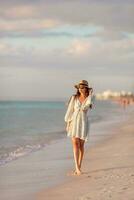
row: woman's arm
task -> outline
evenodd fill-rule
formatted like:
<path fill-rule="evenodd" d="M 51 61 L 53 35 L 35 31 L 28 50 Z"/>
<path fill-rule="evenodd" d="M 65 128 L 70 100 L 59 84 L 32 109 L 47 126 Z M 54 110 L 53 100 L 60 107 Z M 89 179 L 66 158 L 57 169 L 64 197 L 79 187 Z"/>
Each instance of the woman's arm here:
<path fill-rule="evenodd" d="M 82 110 L 85 111 L 86 111 L 90 108 L 91 110 L 93 108 L 94 100 L 93 101 L 93 96 L 89 95 L 88 100 L 87 100 L 85 105 L 84 105 Z"/>
<path fill-rule="evenodd" d="M 71 121 L 72 116 L 74 109 L 74 94 L 73 96 L 72 94 L 71 99 L 68 106 L 64 119 L 66 123 L 67 122 Z"/>

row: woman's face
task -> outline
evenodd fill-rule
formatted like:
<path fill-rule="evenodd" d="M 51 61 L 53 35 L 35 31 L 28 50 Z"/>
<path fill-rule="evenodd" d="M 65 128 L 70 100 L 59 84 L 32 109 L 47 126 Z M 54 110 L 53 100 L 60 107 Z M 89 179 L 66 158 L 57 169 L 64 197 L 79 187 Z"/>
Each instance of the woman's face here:
<path fill-rule="evenodd" d="M 79 85 L 79 92 L 85 94 L 87 89 L 86 88 L 84 85 Z"/>

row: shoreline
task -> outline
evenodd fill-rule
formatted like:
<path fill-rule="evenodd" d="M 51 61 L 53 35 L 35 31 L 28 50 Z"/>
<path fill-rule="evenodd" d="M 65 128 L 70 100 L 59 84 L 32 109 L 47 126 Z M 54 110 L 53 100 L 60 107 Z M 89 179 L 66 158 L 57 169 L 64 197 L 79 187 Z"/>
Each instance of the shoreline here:
<path fill-rule="evenodd" d="M 134 189 L 134 151 L 133 153 L 134 145 L 134 121 L 132 117 L 132 112 L 128 120 L 122 124 L 124 125 L 119 124 L 111 131 L 115 131 L 115 133 L 111 135 L 107 138 L 98 143 L 94 146 L 88 147 L 85 152 L 85 157 L 83 163 L 82 170 L 83 168 L 83 174 L 79 176 L 70 175 L 70 180 L 59 185 L 46 189 L 44 189 L 36 193 L 36 200 L 44 200 L 42 199 L 55 200 L 85 200 L 89 199 L 98 200 L 107 200 L 111 199 L 116 200 L 122 199 L 123 200 L 133 200 L 134 192 L 133 187 Z"/>
<path fill-rule="evenodd" d="M 67 175 L 74 167 L 74 161 L 72 151 L 72 144 L 70 138 L 64 137 L 65 138 L 55 140 L 51 142 L 47 146 L 40 150 L 28 155 L 0 167 L 0 176 L 2 181 L 0 181 L 0 194 L 2 199 L 5 200 L 11 199 L 12 200 L 22 200 L 24 199 L 29 200 L 33 200 L 39 195 L 43 192 L 50 191 L 50 192 L 57 188 L 58 189 L 63 185 L 69 184 L 76 179 L 76 177 L 68 176 Z M 91 158 L 86 157 L 87 154 L 90 154 L 90 149 L 95 149 L 100 145 L 112 139 L 116 133 L 114 130 L 118 129 L 122 123 L 127 123 L 128 117 L 132 115 L 132 110 L 130 109 L 126 112 L 122 112 L 124 117 L 119 118 L 119 116 L 113 116 L 111 120 L 108 119 L 106 120 L 91 124 L 91 129 L 89 135 L 89 142 L 85 143 L 85 159 L 83 161 L 83 168 L 86 162 L 86 158 L 88 160 Z M 83 177 L 77 177 L 77 181 Z M 48 200 L 52 198 L 42 198 Z"/>

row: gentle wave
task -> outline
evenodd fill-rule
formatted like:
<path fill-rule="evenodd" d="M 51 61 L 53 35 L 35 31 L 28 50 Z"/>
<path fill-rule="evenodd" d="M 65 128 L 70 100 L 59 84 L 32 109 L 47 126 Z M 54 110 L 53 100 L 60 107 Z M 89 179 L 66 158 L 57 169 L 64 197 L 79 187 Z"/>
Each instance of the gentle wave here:
<path fill-rule="evenodd" d="M 33 144 L 29 144 L 23 145 L 25 144 L 14 146 L 9 148 L 4 147 L 0 147 L 0 166 L 10 162 L 24 156 L 29 155 L 29 154 L 39 150 L 43 148 L 51 142 L 51 141 L 65 137 L 65 131 L 59 131 L 57 132 L 45 133 L 44 136 L 41 137 L 40 140 Z"/>
<path fill-rule="evenodd" d="M 38 144 L 36 145 L 28 145 L 24 146 L 16 147 L 16 149 L 10 152 L 5 153 L 0 155 L 0 165 L 3 165 L 14 160 L 18 159 L 18 158 L 33 152 L 34 151 L 36 151 L 44 147 L 45 145 Z"/>

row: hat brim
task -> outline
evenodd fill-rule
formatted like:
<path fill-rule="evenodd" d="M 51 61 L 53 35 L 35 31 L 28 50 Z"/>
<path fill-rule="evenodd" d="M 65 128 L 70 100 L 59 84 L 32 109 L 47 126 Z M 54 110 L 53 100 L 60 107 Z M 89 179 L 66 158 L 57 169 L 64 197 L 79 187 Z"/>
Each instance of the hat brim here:
<path fill-rule="evenodd" d="M 75 85 L 73 86 L 77 89 L 79 89 L 79 85 L 81 84 L 77 85 Z M 86 88 L 91 89 L 93 88 L 90 87 L 85 85 Z M 83 85 L 84 85 L 84 84 L 83 83 Z"/>

